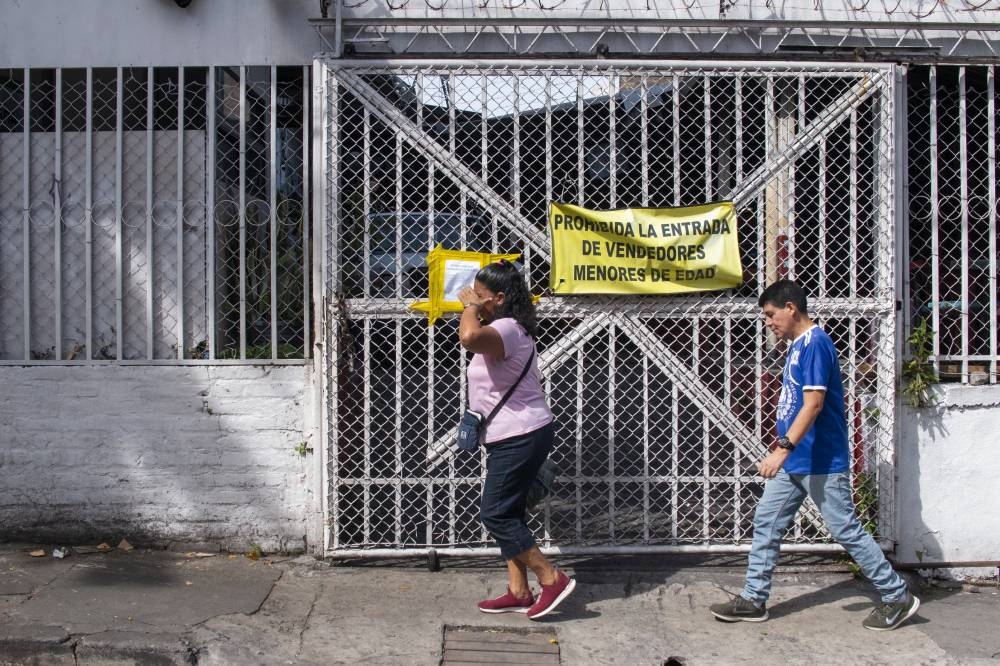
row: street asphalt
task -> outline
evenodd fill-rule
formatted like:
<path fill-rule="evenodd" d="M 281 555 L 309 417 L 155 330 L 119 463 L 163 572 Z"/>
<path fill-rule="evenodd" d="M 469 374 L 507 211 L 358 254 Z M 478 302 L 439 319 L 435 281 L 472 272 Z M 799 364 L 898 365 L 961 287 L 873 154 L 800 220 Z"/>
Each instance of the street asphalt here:
<path fill-rule="evenodd" d="M 361 664 L 440 665 L 444 632 L 450 628 L 485 629 L 493 645 L 534 630 L 554 632 L 560 663 L 570 665 L 827 664 L 1000 664 L 1000 594 L 995 579 L 975 586 L 912 576 L 911 585 L 923 602 L 917 615 L 895 632 L 872 632 L 861 627 L 876 598 L 867 582 L 854 578 L 844 563 L 814 556 L 786 556 L 777 572 L 767 622 L 728 624 L 713 619 L 707 608 L 742 589 L 743 556 L 578 557 L 557 559 L 557 564 L 577 579 L 577 589 L 556 612 L 535 623 L 520 614 L 483 615 L 476 610 L 476 600 L 502 593 L 506 580 L 501 562 L 490 558 L 442 558 L 440 571 L 429 571 L 425 560 L 331 562 L 308 557 L 267 556 L 253 561 L 244 555 L 192 550 L 81 550 L 59 560 L 46 545 L 5 544 L 0 551 L 0 664 L 199 664 L 280 665 Z M 511 641 L 505 663 L 528 663 Z"/>

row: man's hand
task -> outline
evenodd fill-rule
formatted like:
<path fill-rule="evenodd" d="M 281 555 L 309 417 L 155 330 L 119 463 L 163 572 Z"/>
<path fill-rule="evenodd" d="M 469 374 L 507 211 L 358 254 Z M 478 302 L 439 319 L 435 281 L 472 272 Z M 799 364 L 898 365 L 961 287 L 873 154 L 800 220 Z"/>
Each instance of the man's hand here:
<path fill-rule="evenodd" d="M 774 478 L 782 467 L 789 454 L 788 449 L 776 448 L 763 459 L 757 463 L 758 473 L 766 479 Z"/>

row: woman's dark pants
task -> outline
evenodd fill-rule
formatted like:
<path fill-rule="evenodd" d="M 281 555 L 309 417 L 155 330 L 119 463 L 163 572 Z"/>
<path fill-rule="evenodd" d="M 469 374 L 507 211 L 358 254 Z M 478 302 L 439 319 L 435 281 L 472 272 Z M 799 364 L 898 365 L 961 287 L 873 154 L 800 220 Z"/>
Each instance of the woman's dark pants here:
<path fill-rule="evenodd" d="M 509 560 L 535 546 L 535 538 L 526 523 L 526 502 L 528 493 L 539 470 L 553 446 L 554 424 L 550 423 L 528 434 L 514 437 L 487 445 L 487 468 L 482 495 L 480 515 L 482 522 L 490 534 L 499 544 L 503 558 Z"/>

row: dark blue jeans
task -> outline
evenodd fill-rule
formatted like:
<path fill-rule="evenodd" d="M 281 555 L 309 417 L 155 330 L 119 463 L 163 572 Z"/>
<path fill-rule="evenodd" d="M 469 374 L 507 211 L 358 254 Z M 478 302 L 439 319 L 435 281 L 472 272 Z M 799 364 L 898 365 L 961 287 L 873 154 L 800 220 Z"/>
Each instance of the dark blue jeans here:
<path fill-rule="evenodd" d="M 499 544 L 503 558 L 509 560 L 535 546 L 535 537 L 526 525 L 526 498 L 539 469 L 547 457 L 553 445 L 554 424 L 550 423 L 535 431 L 487 445 L 487 466 L 481 502 L 480 518 L 490 534 Z"/>

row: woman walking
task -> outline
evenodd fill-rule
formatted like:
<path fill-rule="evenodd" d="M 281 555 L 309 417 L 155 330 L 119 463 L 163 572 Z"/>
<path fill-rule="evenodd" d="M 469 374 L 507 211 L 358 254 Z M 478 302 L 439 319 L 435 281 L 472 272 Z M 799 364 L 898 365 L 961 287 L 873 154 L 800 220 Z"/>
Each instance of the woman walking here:
<path fill-rule="evenodd" d="M 485 437 L 487 452 L 487 467 L 480 512 L 482 523 L 499 545 L 508 570 L 508 586 L 504 595 L 479 602 L 478 608 L 485 613 L 526 612 L 529 619 L 539 619 L 554 610 L 575 588 L 575 581 L 554 567 L 539 550 L 526 523 L 527 496 L 540 467 L 546 459 L 553 444 L 553 418 L 542 389 L 537 365 L 534 340 L 538 327 L 534 305 L 524 278 L 511 262 L 502 260 L 484 267 L 478 272 L 473 286 L 463 288 L 458 295 L 464 307 L 459 324 L 459 343 L 474 355 L 468 366 L 469 408 L 482 414 L 489 414 L 518 379 L 529 362 L 532 366 L 488 425 Z M 529 588 L 527 569 L 534 573 L 542 587 L 536 599 Z"/>

